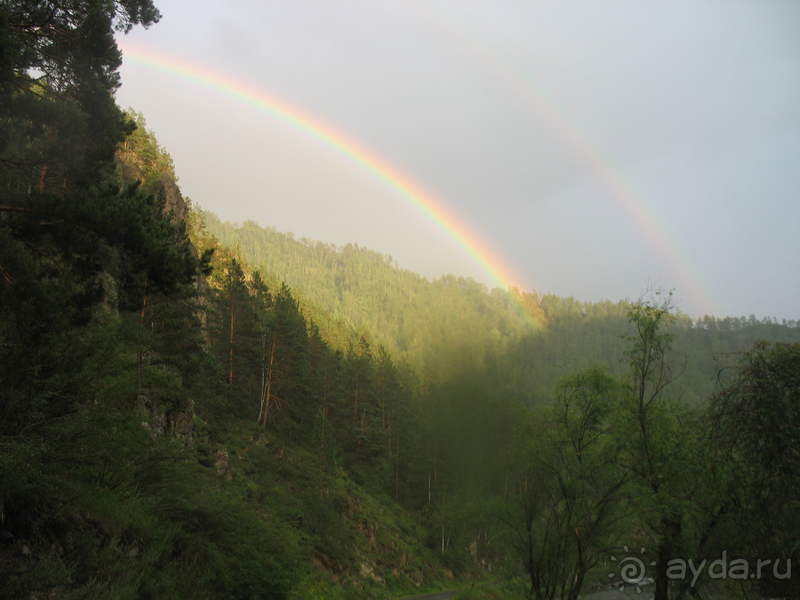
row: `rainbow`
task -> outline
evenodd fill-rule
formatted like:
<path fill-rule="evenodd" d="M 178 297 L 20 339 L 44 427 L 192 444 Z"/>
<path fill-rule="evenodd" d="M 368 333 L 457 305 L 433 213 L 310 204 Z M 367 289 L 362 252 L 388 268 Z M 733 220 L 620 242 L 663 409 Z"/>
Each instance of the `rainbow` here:
<path fill-rule="evenodd" d="M 307 135 L 320 141 L 330 148 L 358 165 L 413 205 L 442 230 L 475 263 L 480 267 L 494 284 L 508 292 L 524 290 L 523 279 L 506 266 L 489 246 L 454 216 L 443 208 L 435 198 L 372 152 L 350 139 L 340 132 L 281 100 L 249 85 L 197 64 L 142 48 L 125 40 L 120 40 L 119 45 L 123 51 L 124 61 L 158 71 L 199 86 L 213 90 L 219 94 L 267 113 Z M 514 299 L 517 293 L 510 293 Z"/>
<path fill-rule="evenodd" d="M 494 285 L 508 292 L 517 308 L 528 314 L 519 300 L 519 291 L 530 287 L 474 232 L 447 210 L 430 194 L 377 155 L 326 124 L 262 90 L 195 63 L 144 48 L 125 39 L 119 39 L 125 62 L 163 73 L 206 89 L 267 114 L 323 144 L 355 164 L 395 192 L 422 213 L 459 247 L 464 254 L 483 271 Z M 564 109 L 560 107 L 542 85 L 528 80 L 513 64 L 480 40 L 480 36 L 450 18 L 443 29 L 490 67 L 493 72 L 509 86 L 516 89 L 574 150 L 607 187 L 637 228 L 661 254 L 669 259 L 673 268 L 689 286 L 690 295 L 705 306 L 707 313 L 712 314 L 714 306 L 687 254 L 681 251 L 665 222 L 660 225 L 655 211 L 602 146 Z"/>

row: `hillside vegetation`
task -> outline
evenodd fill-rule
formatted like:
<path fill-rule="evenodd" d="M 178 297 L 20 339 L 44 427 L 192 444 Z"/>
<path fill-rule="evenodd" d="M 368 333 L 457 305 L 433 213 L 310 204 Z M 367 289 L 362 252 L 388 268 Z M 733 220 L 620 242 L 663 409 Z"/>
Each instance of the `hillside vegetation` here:
<path fill-rule="evenodd" d="M 417 366 L 431 381 L 452 378 L 455 369 L 487 370 L 506 391 L 530 405 L 549 402 L 558 377 L 599 362 L 618 374 L 623 368 L 624 335 L 631 333 L 628 313 L 635 302 L 629 300 L 592 303 L 535 292 L 491 290 L 469 278 L 446 275 L 432 281 L 399 267 L 392 258 L 354 244 L 340 247 L 279 232 L 249 220 L 240 225 L 224 222 L 206 210 L 197 214 L 208 233 L 264 273 L 273 286 L 285 282 L 309 309 L 312 305 L 322 320 L 333 318 L 351 326 L 392 353 Z M 708 316 L 692 319 L 678 311 L 669 326 L 676 333 L 676 351 L 686 356 L 686 371 L 682 380 L 684 398 L 694 405 L 703 402 L 714 389 L 717 372 L 729 364 L 730 356 L 748 350 L 759 339 L 794 343 L 800 339 L 798 323 L 751 316 L 717 318 Z"/>

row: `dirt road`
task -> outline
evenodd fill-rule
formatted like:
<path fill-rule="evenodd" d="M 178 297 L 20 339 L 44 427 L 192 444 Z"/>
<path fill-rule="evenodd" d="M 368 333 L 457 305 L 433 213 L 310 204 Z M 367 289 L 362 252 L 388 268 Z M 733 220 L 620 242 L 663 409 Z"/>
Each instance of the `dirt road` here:
<path fill-rule="evenodd" d="M 641 594 L 636 592 L 634 588 L 630 588 L 624 592 L 621 592 L 616 588 L 609 590 L 603 590 L 579 595 L 579 600 L 634 600 L 639 599 L 644 600 L 652 598 L 652 590 L 642 590 Z M 457 591 L 447 591 L 443 592 L 406 597 L 398 600 L 452 600 L 456 595 Z"/>
<path fill-rule="evenodd" d="M 450 600 L 455 597 L 457 591 L 449 591 L 437 593 L 406 597 L 398 600 Z"/>

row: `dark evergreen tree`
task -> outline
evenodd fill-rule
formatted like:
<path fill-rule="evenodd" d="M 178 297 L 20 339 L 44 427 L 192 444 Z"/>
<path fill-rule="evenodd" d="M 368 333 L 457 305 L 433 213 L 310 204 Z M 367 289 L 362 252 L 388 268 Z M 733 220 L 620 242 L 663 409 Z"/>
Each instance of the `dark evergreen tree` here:
<path fill-rule="evenodd" d="M 0 139 L 1 193 L 17 193 L 75 190 L 78 185 L 96 183 L 97 174 L 111 171 L 117 145 L 133 129 L 114 101 L 113 93 L 119 85 L 118 69 L 122 59 L 113 36 L 114 29 L 128 32 L 134 25 L 150 26 L 161 17 L 150 0 L 120 0 L 115 2 L 76 1 L 65 5 L 54 2 L 27 1 L 1 4 L 0 16 L 0 119 L 3 123 Z"/>

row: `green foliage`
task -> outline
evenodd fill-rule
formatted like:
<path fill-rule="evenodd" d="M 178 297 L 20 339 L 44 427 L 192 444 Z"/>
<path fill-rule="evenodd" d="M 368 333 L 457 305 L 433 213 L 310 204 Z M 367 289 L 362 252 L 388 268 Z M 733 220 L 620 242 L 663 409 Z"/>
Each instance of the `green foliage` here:
<path fill-rule="evenodd" d="M 692 321 L 671 308 L 671 296 L 656 294 L 651 301 L 589 304 L 545 295 L 527 308 L 545 328 L 520 327 L 506 296 L 450 278 L 429 282 L 403 271 L 380 255 L 357 247 L 338 248 L 285 236 L 248 222 L 241 227 L 223 224 L 206 212 L 205 219 L 212 231 L 270 272 L 264 279 L 292 281 L 303 293 L 297 297 L 309 314 L 321 314 L 309 298 L 366 330 L 362 341 L 337 337 L 322 316 L 326 339 L 346 356 L 337 402 L 325 405 L 326 417 L 314 416 L 317 435 L 322 435 L 322 421 L 339 439 L 338 453 L 354 478 L 365 484 L 378 478 L 382 468 L 372 462 L 385 438 L 385 398 L 380 377 L 369 374 L 371 340 L 384 340 L 389 352 L 405 357 L 420 370 L 424 392 L 420 404 L 402 404 L 418 410 L 419 422 L 407 418 L 407 437 L 416 426 L 414 449 L 408 460 L 408 505 L 423 511 L 429 528 L 426 545 L 433 550 L 446 549 L 441 559 L 462 567 L 465 549 L 477 540 L 496 538 L 497 524 L 487 517 L 486 504 L 522 488 L 507 460 L 516 403 L 532 407 L 550 405 L 554 396 L 564 402 L 565 389 L 574 389 L 573 402 L 589 401 L 588 389 L 605 390 L 601 380 L 616 381 L 605 372 L 590 368 L 599 363 L 627 383 L 626 393 L 615 383 L 613 409 L 596 409 L 604 415 L 602 463 L 612 473 L 610 454 L 618 452 L 626 479 L 624 513 L 631 523 L 623 527 L 618 513 L 608 517 L 609 528 L 585 565 L 595 564 L 616 534 L 628 527 L 631 535 L 657 549 L 670 540 L 671 553 L 707 551 L 717 512 L 715 494 L 690 498 L 688 482 L 696 477 L 710 491 L 714 477 L 705 464 L 697 413 L 685 401 L 699 407 L 712 390 L 717 369 L 726 362 L 726 354 L 741 349 L 759 335 L 798 337 L 797 327 L 742 319 Z M 594 497 L 589 490 L 604 488 L 600 480 L 560 490 L 566 502 L 576 506 Z M 622 488 L 616 488 L 612 500 L 597 512 L 620 508 Z M 481 541 L 478 552 L 491 554 L 499 549 Z M 558 385 L 559 378 L 578 369 L 580 373 Z M 554 450 L 542 447 L 538 454 L 548 457 Z M 591 434 L 587 421 L 575 426 Z M 591 565 L 578 569 L 591 578 Z M 571 474 L 574 463 L 560 463 Z M 331 458 L 328 447 L 320 464 Z M 544 482 L 552 476 L 538 473 Z"/>
<path fill-rule="evenodd" d="M 341 322 L 360 329 L 366 338 L 414 364 L 431 383 L 456 379 L 463 370 L 490 371 L 493 386 L 531 406 L 549 403 L 557 380 L 570 372 L 597 364 L 607 365 L 614 375 L 622 375 L 626 342 L 623 336 L 635 334 L 627 313 L 636 303 L 603 301 L 592 303 L 545 294 L 521 294 L 516 291 L 488 290 L 472 280 L 447 276 L 431 281 L 398 267 L 392 258 L 356 245 L 340 247 L 295 237 L 246 221 L 241 226 L 222 222 L 208 211 L 197 216 L 221 243 L 237 248 L 243 258 L 260 269 L 272 287 L 286 281 L 313 317 L 328 341 L 344 351 L 348 347 L 333 340 L 341 335 Z M 800 329 L 794 321 L 781 324 L 768 319 L 703 317 L 694 321 L 676 311 L 662 332 L 674 335 L 674 353 L 687 357 L 682 386 L 669 391 L 697 407 L 713 392 L 716 372 L 731 353 L 744 351 L 760 338 L 788 342 L 800 340 Z"/>
<path fill-rule="evenodd" d="M 597 367 L 565 377 L 557 384 L 554 403 L 531 414 L 521 405 L 510 450 L 510 472 L 517 472 L 510 503 L 502 514 L 512 536 L 509 543 L 528 575 L 528 597 L 578 597 L 584 576 L 592 578 L 592 570 L 624 543 L 649 547 L 648 561 L 653 560 L 656 598 L 667 598 L 667 588 L 679 598 L 696 591 L 687 580 L 667 581 L 668 566 L 671 560 L 692 558 L 696 564 L 717 559 L 723 551 L 752 559 L 757 553 L 794 558 L 795 503 L 797 475 L 785 451 L 797 444 L 792 432 L 793 396 L 797 383 L 796 345 L 757 345 L 723 381 L 706 412 L 681 402 L 679 381 L 686 359 L 672 351 L 682 333 L 668 296 L 655 295 L 628 308 L 631 327 L 624 356 L 628 368 L 619 380 Z M 769 578 L 755 583 L 771 593 L 791 596 L 796 590 L 784 580 Z M 703 574 L 698 585 L 707 586 L 714 584 Z"/>
<path fill-rule="evenodd" d="M 595 367 L 566 377 L 559 382 L 553 406 L 529 417 L 533 422 L 518 430 L 520 452 L 513 503 L 501 518 L 509 525 L 516 559 L 520 561 L 528 579 L 526 594 L 529 598 L 552 598 L 555 593 L 571 599 L 577 598 L 587 575 L 615 545 L 623 528 L 623 511 L 628 473 L 617 463 L 616 441 L 612 435 L 613 415 L 618 409 L 623 386 L 602 368 Z"/>
<path fill-rule="evenodd" d="M 544 317 L 537 294 L 521 294 L 517 290 L 489 292 L 485 286 L 472 280 L 447 275 L 431 282 L 407 270 L 400 269 L 392 258 L 356 245 L 338 247 L 305 239 L 297 240 L 249 221 L 238 227 L 221 221 L 206 211 L 202 216 L 209 231 L 225 245 L 237 247 L 245 259 L 273 277 L 273 284 L 284 281 L 307 299 L 357 329 L 364 329 L 375 342 L 421 366 L 435 379 L 446 379 L 453 367 L 460 368 L 467 356 L 478 366 L 485 361 L 485 346 L 499 347 L 505 342 L 542 325 Z M 458 356 L 461 364 L 453 365 L 452 358 Z"/>
<path fill-rule="evenodd" d="M 675 335 L 666 330 L 674 319 L 672 295 L 656 291 L 632 306 L 628 317 L 635 331 L 628 338 L 628 348 L 625 355 L 629 369 L 627 378 L 629 393 L 622 405 L 618 434 L 621 451 L 620 462 L 631 472 L 634 489 L 633 510 L 647 526 L 657 553 L 654 597 L 658 600 L 667 600 L 669 583 L 667 576 L 668 563 L 685 551 L 683 537 L 688 489 L 689 459 L 690 450 L 696 442 L 693 429 L 686 426 L 691 418 L 682 419 L 683 406 L 670 400 L 671 385 L 681 376 L 686 360 L 674 355 L 672 349 Z"/>
<path fill-rule="evenodd" d="M 258 517 L 252 505 L 231 499 L 194 459 L 190 445 L 194 420 L 191 391 L 212 391 L 215 371 L 204 350 L 194 286 L 200 262 L 185 235 L 184 222 L 166 209 L 168 190 L 157 182 L 138 183 L 112 173 L 115 146 L 133 129 L 113 102 L 119 56 L 112 35 L 112 25 L 127 31 L 135 23 L 151 24 L 158 14 L 148 1 L 70 4 L 69 10 L 46 2 L 0 6 L 1 66 L 0 115 L 5 124 L 0 141 L 0 173 L 4 208 L 0 237 L 0 353 L 0 582 L 8 597 L 185 598 L 286 598 L 299 573 L 296 533 Z"/>
<path fill-rule="evenodd" d="M 116 154 L 119 176 L 122 181 L 130 181 L 139 180 L 143 189 L 157 193 L 160 189 L 173 187 L 178 180 L 171 157 L 158 143 L 153 133 L 147 129 L 146 120 L 141 113 L 128 109 L 125 113 L 135 125 L 135 129 L 122 143 Z"/>
<path fill-rule="evenodd" d="M 107 174 L 113 166 L 115 147 L 131 130 L 113 99 L 113 92 L 119 86 L 118 68 L 122 59 L 113 36 L 114 29 L 125 31 L 138 24 L 146 26 L 158 21 L 159 14 L 150 0 L 121 0 L 103 3 L 83 1 L 73 2 L 67 7 L 55 2 L 5 2 L 0 7 L 0 37 L 3 41 L 0 52 L 0 119 L 3 123 L 0 147 L 0 193 L 73 190 L 95 182 L 98 173 Z"/>
<path fill-rule="evenodd" d="M 800 555 L 797 541 L 800 534 L 800 521 L 798 514 L 800 467 L 796 449 L 800 443 L 800 344 L 768 344 L 763 342 L 740 356 L 738 364 L 724 376 L 721 387 L 712 398 L 709 422 L 711 429 L 710 442 L 714 451 L 715 465 L 725 476 L 720 478 L 726 502 L 722 505 L 720 519 L 728 527 L 714 550 L 725 544 L 729 551 L 751 559 L 768 557 L 796 563 Z M 766 596 L 798 597 L 798 586 L 789 579 L 777 579 L 769 567 L 766 576 L 753 583 Z"/>

